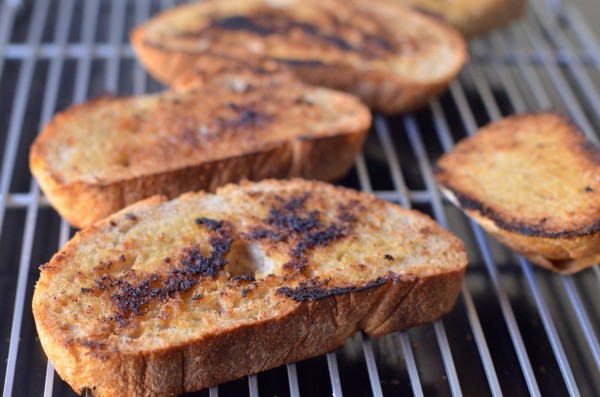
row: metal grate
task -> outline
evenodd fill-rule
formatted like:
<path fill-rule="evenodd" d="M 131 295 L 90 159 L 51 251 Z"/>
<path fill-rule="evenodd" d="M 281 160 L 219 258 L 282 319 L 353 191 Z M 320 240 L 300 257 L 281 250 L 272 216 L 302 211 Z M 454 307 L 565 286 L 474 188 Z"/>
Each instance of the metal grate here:
<path fill-rule="evenodd" d="M 403 117 L 384 118 L 378 115 L 364 150 L 351 173 L 338 183 L 373 193 L 382 198 L 428 213 L 467 242 L 470 264 L 455 310 L 439 322 L 375 339 L 359 334 L 336 352 L 234 381 L 193 395 L 307 396 L 326 395 L 343 396 L 422 395 L 441 396 L 600 395 L 600 304 L 600 270 L 598 266 L 567 278 L 538 269 L 499 245 L 439 196 L 432 178 L 432 162 L 457 141 L 489 121 L 518 112 L 554 108 L 571 115 L 596 143 L 600 129 L 600 48 L 575 6 L 554 1 L 531 0 L 526 18 L 507 29 L 471 43 L 471 61 L 447 93 L 420 112 Z M 125 94 L 139 94 L 160 89 L 136 63 L 127 41 L 127 31 L 160 9 L 172 6 L 175 1 L 73 0 L 44 0 L 27 2 L 4 0 L 0 5 L 0 250 L 0 372 L 4 382 L 4 396 L 62 396 L 75 394 L 54 372 L 39 344 L 30 308 L 34 283 L 39 275 L 38 269 L 73 233 L 48 205 L 28 172 L 28 148 L 37 133 L 56 111 L 107 91 Z"/>

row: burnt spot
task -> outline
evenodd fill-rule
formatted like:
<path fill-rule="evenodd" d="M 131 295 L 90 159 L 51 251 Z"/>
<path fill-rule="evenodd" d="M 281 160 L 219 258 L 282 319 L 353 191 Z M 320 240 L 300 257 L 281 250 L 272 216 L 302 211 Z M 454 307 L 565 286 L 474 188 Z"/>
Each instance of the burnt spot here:
<path fill-rule="evenodd" d="M 233 103 L 228 103 L 226 106 L 230 109 L 234 111 L 238 111 L 239 110 L 239 106 L 237 104 Z"/>
<path fill-rule="evenodd" d="M 600 218 L 582 228 L 573 230 L 569 230 L 551 231 L 547 225 L 547 219 L 536 223 L 527 223 L 514 219 L 507 219 L 501 212 L 497 211 L 492 208 L 485 205 L 479 201 L 448 186 L 445 186 L 453 191 L 462 209 L 477 211 L 480 215 L 493 221 L 499 228 L 527 236 L 531 236 L 553 238 L 572 238 L 590 235 L 600 231 Z"/>
<path fill-rule="evenodd" d="M 239 275 L 232 277 L 231 280 L 236 283 L 242 283 L 253 282 L 255 281 L 255 277 L 251 275 Z"/>
<path fill-rule="evenodd" d="M 79 290 L 83 293 L 90 293 L 94 291 L 94 289 L 92 288 L 82 288 Z"/>
<path fill-rule="evenodd" d="M 273 121 L 274 117 L 272 114 L 268 114 L 258 110 L 253 103 L 238 105 L 231 103 L 226 105 L 228 112 L 234 114 L 226 116 L 222 115 L 215 117 L 215 125 L 217 129 L 224 130 L 238 128 L 243 128 L 254 127 L 270 123 Z"/>
<path fill-rule="evenodd" d="M 201 217 L 203 218 L 199 218 L 195 219 L 195 223 L 198 225 L 202 225 L 206 226 L 210 230 L 214 231 L 222 227 L 223 221 L 212 220 L 212 219 Z"/>
<path fill-rule="evenodd" d="M 115 309 L 112 320 L 122 326 L 126 325 L 127 320 L 141 313 L 144 306 L 152 302 L 163 302 L 170 298 L 191 290 L 201 278 L 214 277 L 228 264 L 225 258 L 231 247 L 232 240 L 231 236 L 232 230 L 232 225 L 222 221 L 219 227 L 210 231 L 211 235 L 210 239 L 211 251 L 208 256 L 202 255 L 200 248 L 196 246 L 183 250 L 178 262 L 178 266 L 170 270 L 166 275 L 148 274 L 141 276 L 132 271 L 118 278 L 106 275 L 95 279 L 93 289 L 99 291 L 108 296 L 111 303 Z"/>
<path fill-rule="evenodd" d="M 211 245 L 213 245 L 213 251 L 210 256 L 207 257 L 202 255 L 200 248 L 196 246 L 185 250 L 180 261 L 180 262 L 185 268 L 185 272 L 211 277 L 215 277 L 220 269 L 224 267 L 227 262 L 223 254 L 215 253 L 215 251 L 219 251 L 228 252 L 230 243 L 222 246 L 219 244 L 214 247 L 215 241 L 211 240 Z"/>
<path fill-rule="evenodd" d="M 302 271 L 305 269 L 307 262 L 306 254 L 308 250 L 317 247 L 324 247 L 337 240 L 345 236 L 349 227 L 337 225 L 330 225 L 323 230 L 318 230 L 303 235 L 290 252 L 290 255 L 293 259 L 283 265 L 284 269 L 298 269 Z"/>
<path fill-rule="evenodd" d="M 387 254 L 383 257 L 387 260 L 392 261 L 394 260 L 394 257 L 391 255 Z"/>
<path fill-rule="evenodd" d="M 243 33 L 261 37 L 277 36 L 286 38 L 292 43 L 308 43 L 349 53 L 357 53 L 368 59 L 377 59 L 386 57 L 399 52 L 401 47 L 390 33 L 380 25 L 374 25 L 370 32 L 360 29 L 350 20 L 343 20 L 334 14 L 323 11 L 324 16 L 328 18 L 330 24 L 319 24 L 298 20 L 284 11 L 264 9 L 247 15 L 234 15 L 218 19 L 214 18 L 209 25 L 199 30 L 184 32 L 177 36 L 192 39 L 207 37 L 217 41 L 228 32 Z"/>
<path fill-rule="evenodd" d="M 381 277 L 359 285 L 341 286 L 328 287 L 329 280 L 322 280 L 312 279 L 305 282 L 301 283 L 295 288 L 287 287 L 282 287 L 276 290 L 276 293 L 291 299 L 297 302 L 309 301 L 322 299 L 330 296 L 344 294 L 359 291 L 366 289 L 380 286 L 391 280 L 387 277 Z"/>
<path fill-rule="evenodd" d="M 194 301 L 199 300 L 203 298 L 203 295 L 201 294 L 195 294 L 192 296 L 192 300 Z"/>
<path fill-rule="evenodd" d="M 590 186 L 586 186 L 584 190 L 587 193 L 593 192 L 593 190 Z"/>
<path fill-rule="evenodd" d="M 305 206 L 310 194 L 305 192 L 303 195 L 294 197 L 286 201 L 279 197 L 275 197 L 276 204 L 272 205 L 268 213 L 268 217 L 262 220 L 263 226 L 254 227 L 243 237 L 253 240 L 267 240 L 273 243 L 286 243 L 292 245 L 289 251 L 290 261 L 283 265 L 284 270 L 301 272 L 305 270 L 307 263 L 307 253 L 312 249 L 318 247 L 325 247 L 335 241 L 347 236 L 351 229 L 352 224 L 356 221 L 356 217 L 350 211 L 357 206 L 339 207 L 335 222 L 327 224 L 323 223 L 321 213 L 317 210 L 307 210 Z"/>
<path fill-rule="evenodd" d="M 126 216 L 127 219 L 133 221 L 137 220 L 138 219 L 136 215 L 132 213 L 127 213 Z"/>
<path fill-rule="evenodd" d="M 90 349 L 97 350 L 103 350 L 105 347 L 104 343 L 97 341 L 92 341 L 87 340 L 83 341 L 80 341 L 79 344 Z"/>
<path fill-rule="evenodd" d="M 317 60 L 304 60 L 294 59 L 276 58 L 277 61 L 283 64 L 293 67 L 303 67 L 312 68 L 321 67 L 325 65 L 325 63 L 321 61 Z"/>
<path fill-rule="evenodd" d="M 244 31 L 256 34 L 262 36 L 267 36 L 272 34 L 276 32 L 276 29 L 274 27 L 262 26 L 259 21 L 254 21 L 246 17 L 240 16 L 232 16 L 224 19 L 213 21 L 213 25 L 220 28 L 224 30 L 235 31 Z"/>
<path fill-rule="evenodd" d="M 338 204 L 337 213 L 337 219 L 341 222 L 349 223 L 353 223 L 357 221 L 357 217 L 354 214 L 352 210 L 360 210 L 365 208 L 356 200 L 352 200 L 349 205 Z"/>
<path fill-rule="evenodd" d="M 171 258 L 169 257 L 167 257 L 163 259 L 163 263 L 164 262 L 168 264 L 171 263 Z"/>

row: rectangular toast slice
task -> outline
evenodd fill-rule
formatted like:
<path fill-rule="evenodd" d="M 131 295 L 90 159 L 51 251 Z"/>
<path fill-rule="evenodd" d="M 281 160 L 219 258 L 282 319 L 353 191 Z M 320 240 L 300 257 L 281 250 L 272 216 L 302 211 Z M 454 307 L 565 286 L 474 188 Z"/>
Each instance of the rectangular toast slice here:
<path fill-rule="evenodd" d="M 72 107 L 54 117 L 31 147 L 30 168 L 50 202 L 65 219 L 75 227 L 84 227 L 146 197 L 161 194 L 173 198 L 186 191 L 213 190 L 218 186 L 245 179 L 300 177 L 311 179 L 331 180 L 343 176 L 350 168 L 361 147 L 371 122 L 370 112 L 359 100 L 347 94 L 302 84 L 286 73 L 239 73 L 223 73 L 209 82 L 192 84 L 185 89 L 135 97 L 105 97 Z"/>
<path fill-rule="evenodd" d="M 458 74 L 467 59 L 466 45 L 461 35 L 444 22 L 403 6 L 394 0 L 349 1 L 333 0 L 226 0 L 201 2 L 182 5 L 158 14 L 132 31 L 130 38 L 139 60 L 158 81 L 169 85 L 192 68 L 205 68 L 211 71 L 218 63 L 235 61 L 251 66 L 266 60 L 278 62 L 291 70 L 304 81 L 313 84 L 343 90 L 358 96 L 373 110 L 388 113 L 406 112 L 420 107 L 445 90 L 450 80 Z"/>
<path fill-rule="evenodd" d="M 331 351 L 343 345 L 350 336 L 361 330 L 375 337 L 438 319 L 451 310 L 460 290 L 467 259 L 462 243 L 426 216 L 372 196 L 320 182 L 300 180 L 271 180 L 221 187 L 216 194 L 188 193 L 170 202 L 159 196 L 139 202 L 81 231 L 42 268 L 33 299 L 33 313 L 42 345 L 58 374 L 78 392 L 88 388 L 95 396 L 165 396 L 198 390 L 250 374 Z"/>
<path fill-rule="evenodd" d="M 510 117 L 482 128 L 478 133 L 459 142 L 453 150 L 439 159 L 435 175 L 443 193 L 456 205 L 502 242 L 534 263 L 559 273 L 570 274 L 600 262 L 600 150 L 586 138 L 576 125 L 562 116 L 547 112 Z"/>

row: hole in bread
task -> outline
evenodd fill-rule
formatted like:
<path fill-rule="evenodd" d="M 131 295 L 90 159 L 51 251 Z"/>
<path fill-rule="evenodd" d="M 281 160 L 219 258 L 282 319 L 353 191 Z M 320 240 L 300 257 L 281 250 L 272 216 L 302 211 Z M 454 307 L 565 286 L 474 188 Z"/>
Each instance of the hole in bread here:
<path fill-rule="evenodd" d="M 238 240 L 232 244 L 231 250 L 228 256 L 228 264 L 225 270 L 229 273 L 230 277 L 243 276 L 251 276 L 258 280 L 274 272 L 274 267 L 273 263 L 265 254 L 260 246 L 246 241 Z"/>

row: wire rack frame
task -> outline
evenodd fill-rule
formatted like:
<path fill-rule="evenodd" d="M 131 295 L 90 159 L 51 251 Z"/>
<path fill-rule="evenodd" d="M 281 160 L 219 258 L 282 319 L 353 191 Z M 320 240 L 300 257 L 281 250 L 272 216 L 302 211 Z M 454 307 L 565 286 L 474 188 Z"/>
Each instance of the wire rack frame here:
<path fill-rule="evenodd" d="M 350 176 L 339 182 L 428 213 L 467 242 L 471 263 L 455 312 L 434 324 L 381 338 L 358 335 L 342 349 L 306 363 L 290 364 L 275 377 L 268 372 L 247 377 L 242 386 L 222 386 L 198 393 L 211 396 L 236 395 L 244 388 L 250 396 L 270 395 L 270 384 L 278 383 L 277 393 L 285 395 L 444 395 L 600 395 L 600 349 L 598 339 L 600 310 L 595 304 L 600 296 L 600 271 L 597 266 L 576 276 L 556 276 L 533 267 L 523 258 L 511 254 L 441 199 L 432 177 L 432 163 L 459 139 L 475 132 L 483 124 L 511 114 L 553 107 L 571 116 L 594 142 L 598 143 L 600 104 L 600 48 L 576 7 L 556 1 L 532 0 L 525 18 L 511 27 L 470 43 L 471 61 L 446 94 L 419 113 L 393 118 L 375 117 L 372 133 Z M 160 89 L 135 61 L 126 39 L 127 30 L 159 10 L 173 6 L 176 1 L 67 0 L 27 2 L 7 0 L 0 4 L 0 130 L 2 134 L 0 181 L 0 249 L 4 250 L 0 264 L 2 335 L 0 374 L 4 375 L 4 395 L 69 395 L 73 393 L 55 374 L 51 364 L 44 360 L 32 323 L 30 308 L 33 282 L 37 279 L 36 266 L 67 241 L 73 231 L 54 214 L 27 171 L 26 150 L 35 135 L 56 111 L 105 91 L 139 94 Z"/>

